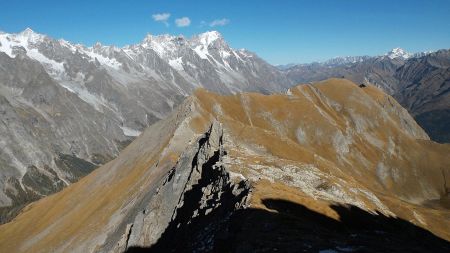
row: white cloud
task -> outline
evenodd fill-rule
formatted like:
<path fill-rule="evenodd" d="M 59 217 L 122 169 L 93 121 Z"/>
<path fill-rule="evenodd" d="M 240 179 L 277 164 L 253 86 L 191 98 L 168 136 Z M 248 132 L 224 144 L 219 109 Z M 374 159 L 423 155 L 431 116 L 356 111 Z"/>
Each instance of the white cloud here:
<path fill-rule="evenodd" d="M 209 25 L 211 27 L 220 26 L 224 26 L 230 23 L 230 20 L 225 18 L 221 18 L 223 19 L 217 19 L 212 21 Z"/>
<path fill-rule="evenodd" d="M 183 17 L 175 20 L 175 24 L 179 27 L 186 27 L 190 25 L 191 24 L 191 20 L 187 17 Z"/>
<path fill-rule="evenodd" d="M 157 13 L 152 15 L 153 20 L 157 22 L 161 22 L 165 24 L 167 26 L 170 24 L 167 22 L 171 15 L 170 13 Z"/>

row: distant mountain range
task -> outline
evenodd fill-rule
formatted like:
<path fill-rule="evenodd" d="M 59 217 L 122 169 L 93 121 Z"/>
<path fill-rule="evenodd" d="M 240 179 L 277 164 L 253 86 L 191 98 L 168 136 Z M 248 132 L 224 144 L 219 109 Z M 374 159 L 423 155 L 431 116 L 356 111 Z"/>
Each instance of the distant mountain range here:
<path fill-rule="evenodd" d="M 286 70 L 298 66 L 318 65 L 327 66 L 335 66 L 347 64 L 351 64 L 355 63 L 362 62 L 371 58 L 384 57 L 388 57 L 391 59 L 395 59 L 397 58 L 405 60 L 409 58 L 415 58 L 424 56 L 435 51 L 430 51 L 414 53 L 410 53 L 401 48 L 395 48 L 383 55 L 379 56 L 343 56 L 335 57 L 325 61 L 319 62 L 305 63 L 299 64 L 293 63 L 282 65 L 277 65 L 275 66 L 281 70 Z"/>
<path fill-rule="evenodd" d="M 395 97 L 415 118 L 433 140 L 440 142 L 450 142 L 450 50 L 443 49 L 433 52 L 409 53 L 397 47 L 383 56 L 338 57 L 322 63 L 298 64 L 282 70 L 289 79 L 297 83 L 304 83 L 323 80 L 333 77 L 343 77 L 360 84 L 373 84 Z"/>

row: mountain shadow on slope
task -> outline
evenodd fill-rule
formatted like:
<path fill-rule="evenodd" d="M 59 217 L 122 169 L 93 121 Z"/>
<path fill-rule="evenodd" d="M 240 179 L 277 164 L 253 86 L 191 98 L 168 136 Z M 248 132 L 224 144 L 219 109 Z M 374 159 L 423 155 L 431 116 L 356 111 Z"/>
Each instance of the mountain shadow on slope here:
<path fill-rule="evenodd" d="M 442 143 L 450 143 L 450 131 L 449 133 L 450 125 L 450 109 L 442 110 L 435 110 L 419 114 L 415 118 L 418 124 L 425 130 L 426 130 L 431 139 L 437 142 Z"/>
<path fill-rule="evenodd" d="M 188 224 L 177 227 L 176 223 L 171 223 L 157 243 L 149 248 L 131 247 L 126 252 L 243 252 L 401 252 L 450 252 L 450 243 L 434 235 L 430 232 L 400 218 L 388 217 L 380 213 L 374 214 L 367 212 L 355 206 L 333 205 L 329 206 L 340 216 L 340 222 L 299 204 L 284 200 L 274 199 L 264 199 L 263 204 L 272 211 L 251 208 L 238 210 L 229 217 L 223 217 L 214 211 Z M 198 232 L 212 226 L 216 226 L 215 230 L 210 231 L 213 235 L 209 241 L 196 242 Z M 210 245 L 210 247 L 192 247 L 196 245 Z"/>

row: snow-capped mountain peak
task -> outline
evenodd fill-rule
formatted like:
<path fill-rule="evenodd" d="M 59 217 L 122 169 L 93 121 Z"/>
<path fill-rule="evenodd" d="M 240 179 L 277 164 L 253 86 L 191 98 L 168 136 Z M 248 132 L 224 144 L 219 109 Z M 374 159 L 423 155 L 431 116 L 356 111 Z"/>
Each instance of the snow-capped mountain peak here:
<path fill-rule="evenodd" d="M 19 33 L 22 34 L 35 34 L 35 32 L 30 28 L 28 27 L 21 32 Z"/>
<path fill-rule="evenodd" d="M 259 73 L 250 77 L 270 84 L 265 90 L 271 90 L 275 87 L 289 83 L 287 79 L 275 72 L 270 71 L 273 67 L 269 65 L 252 53 L 245 50 L 237 50 L 230 48 L 220 33 L 216 31 L 210 31 L 196 35 L 188 39 L 182 36 L 171 35 L 167 34 L 161 35 L 148 34 L 141 43 L 120 47 L 104 45 L 98 42 L 89 47 L 71 43 L 62 39 L 56 40 L 37 33 L 30 29 L 16 34 L 0 33 L 0 51 L 14 58 L 19 51 L 16 47 L 23 47 L 27 56 L 41 63 L 52 78 L 62 83 L 73 90 L 73 84 L 83 79 L 79 77 L 92 75 L 93 70 L 85 67 L 95 65 L 98 69 L 103 69 L 119 83 L 125 86 L 129 83 L 149 78 L 156 82 L 175 86 L 182 94 L 186 94 L 195 87 L 202 86 L 230 93 L 246 89 L 250 82 L 245 73 Z M 254 70 L 256 65 L 274 74 Z"/>
<path fill-rule="evenodd" d="M 103 46 L 100 42 L 96 42 L 93 46 L 93 48 L 102 48 Z"/>
<path fill-rule="evenodd" d="M 14 48 L 17 47 L 22 47 L 26 50 L 28 55 L 32 58 L 34 58 L 39 61 L 37 58 L 40 58 L 39 52 L 34 47 L 34 45 L 42 41 L 46 36 L 35 32 L 29 28 L 24 29 L 26 30 L 16 34 L 12 34 L 4 33 L 0 34 L 0 51 L 4 52 L 11 57 L 15 57 Z"/>
<path fill-rule="evenodd" d="M 18 33 L 16 37 L 21 37 L 27 39 L 28 42 L 34 42 L 34 43 L 41 40 L 46 36 L 35 32 L 30 28 L 26 28 L 26 29 L 19 33 Z"/>
<path fill-rule="evenodd" d="M 151 49 L 157 53 L 161 57 L 165 59 L 174 53 L 178 49 L 184 45 L 186 40 L 183 36 L 179 35 L 180 36 L 175 36 L 167 34 L 159 35 L 154 35 L 148 34 L 144 39 L 139 45 L 146 49 Z"/>
<path fill-rule="evenodd" d="M 408 52 L 401 48 L 394 48 L 389 52 L 385 55 L 391 59 L 399 58 L 406 59 L 410 58 L 412 55 L 412 54 Z"/>
<path fill-rule="evenodd" d="M 219 39 L 222 39 L 222 35 L 219 32 L 215 31 L 209 31 L 198 35 L 198 40 L 199 38 L 200 43 L 206 46 L 208 46 L 215 41 Z"/>

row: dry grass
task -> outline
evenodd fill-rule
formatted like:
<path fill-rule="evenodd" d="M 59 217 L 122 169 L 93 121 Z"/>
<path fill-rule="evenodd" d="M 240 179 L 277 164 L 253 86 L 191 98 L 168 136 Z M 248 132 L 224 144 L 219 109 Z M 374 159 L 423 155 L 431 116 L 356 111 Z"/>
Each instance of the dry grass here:
<path fill-rule="evenodd" d="M 219 120 L 236 145 L 241 144 L 250 144 L 258 147 L 270 156 L 295 163 L 312 164 L 323 172 L 340 179 L 355 187 L 364 187 L 381 196 L 386 205 L 399 216 L 416 221 L 417 217 L 411 214 L 411 207 L 417 208 L 417 213 L 426 218 L 426 223 L 420 225 L 450 240 L 447 221 L 440 223 L 440 219 L 449 215 L 449 210 L 434 211 L 420 205 L 421 201 L 432 196 L 439 197 L 445 193 L 444 185 L 450 185 L 450 145 L 441 145 L 428 141 L 417 140 L 402 127 L 402 121 L 394 111 L 402 108 L 389 97 L 376 88 L 371 86 L 362 89 L 350 81 L 339 79 L 331 79 L 314 85 L 304 85 L 292 88 L 292 96 L 277 94 L 267 96 L 255 93 L 226 96 L 222 96 L 203 90 L 197 90 L 187 104 L 194 103 L 195 111 L 190 113 L 190 126 L 195 133 L 205 132 L 213 119 Z M 144 189 L 154 187 L 159 180 L 176 161 L 184 146 L 166 153 L 166 157 L 160 157 L 162 150 L 167 147 L 177 126 L 173 117 L 153 126 L 122 152 L 118 158 L 96 170 L 91 174 L 60 192 L 31 204 L 13 221 L 0 227 L 0 248 L 5 252 L 47 252 L 59 247 L 85 244 L 92 249 L 98 245 L 90 245 L 97 236 L 102 236 L 112 218 Z M 297 189 L 278 182 L 258 181 L 253 192 L 252 205 L 262 208 L 261 198 L 278 198 L 293 201 L 334 219 L 338 218 L 327 202 L 310 198 Z M 351 131 L 351 140 L 341 145 L 349 149 L 344 154 L 338 153 L 334 142 L 339 131 L 345 137 Z M 276 165 L 277 161 L 269 161 L 262 157 L 246 156 L 246 162 Z M 390 171 L 383 181 L 377 175 L 377 166 L 381 161 Z M 367 120 L 362 132 L 357 131 L 357 120 Z M 306 140 L 298 141 L 299 127 L 303 132 Z M 387 152 L 391 138 L 395 145 L 391 154 Z M 236 150 L 230 150 L 230 156 L 239 154 Z M 367 207 L 374 208 L 374 204 L 367 200 Z M 351 115 L 360 115 L 361 119 L 354 120 Z M 421 129 L 414 122 L 410 122 L 413 128 Z M 377 141 L 369 142 L 367 134 Z M 150 169 L 158 161 L 158 169 Z M 245 167 L 240 170 L 245 172 Z"/>

